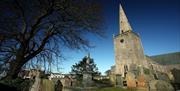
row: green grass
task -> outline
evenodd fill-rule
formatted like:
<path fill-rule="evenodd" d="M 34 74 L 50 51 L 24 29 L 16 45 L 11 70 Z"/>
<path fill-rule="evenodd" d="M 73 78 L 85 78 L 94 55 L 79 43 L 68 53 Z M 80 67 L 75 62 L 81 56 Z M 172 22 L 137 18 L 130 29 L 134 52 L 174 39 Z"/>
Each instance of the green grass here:
<path fill-rule="evenodd" d="M 106 88 L 102 88 L 95 90 L 98 91 L 137 91 L 134 89 L 127 89 L 115 87 L 110 87 Z"/>

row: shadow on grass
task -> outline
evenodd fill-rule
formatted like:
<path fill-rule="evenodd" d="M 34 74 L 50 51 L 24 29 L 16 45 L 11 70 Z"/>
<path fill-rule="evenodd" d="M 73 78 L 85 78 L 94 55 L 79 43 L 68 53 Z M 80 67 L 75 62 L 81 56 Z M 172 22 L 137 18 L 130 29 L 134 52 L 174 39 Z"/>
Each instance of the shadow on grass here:
<path fill-rule="evenodd" d="M 0 84 L 0 89 L 6 91 L 18 91 L 15 87 L 11 87 L 7 85 L 5 85 L 1 83 Z"/>

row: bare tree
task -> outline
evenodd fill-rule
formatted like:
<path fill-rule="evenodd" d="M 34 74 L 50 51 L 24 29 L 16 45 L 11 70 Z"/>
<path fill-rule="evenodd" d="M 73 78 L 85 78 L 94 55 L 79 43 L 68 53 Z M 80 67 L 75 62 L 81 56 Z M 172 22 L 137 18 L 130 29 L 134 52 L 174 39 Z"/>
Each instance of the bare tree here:
<path fill-rule="evenodd" d="M 8 71 L 6 79 L 12 79 L 16 78 L 23 65 L 31 60 L 42 61 L 47 61 L 56 57 L 61 57 L 61 52 L 64 48 L 77 49 L 82 49 L 91 47 L 87 39 L 86 34 L 91 33 L 99 36 L 103 36 L 103 32 L 100 28 L 102 23 L 101 10 L 100 4 L 96 1 L 90 0 L 1 0 L 0 3 L 0 63 L 1 67 L 5 64 Z"/>

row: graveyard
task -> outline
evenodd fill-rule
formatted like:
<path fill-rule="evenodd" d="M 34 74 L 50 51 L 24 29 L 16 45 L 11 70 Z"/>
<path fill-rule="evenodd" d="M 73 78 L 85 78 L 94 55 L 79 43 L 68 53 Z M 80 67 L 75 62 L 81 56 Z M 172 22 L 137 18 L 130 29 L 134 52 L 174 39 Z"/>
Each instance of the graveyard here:
<path fill-rule="evenodd" d="M 0 89 L 6 91 L 179 91 L 180 89 L 180 40 L 179 23 L 180 16 L 179 9 L 180 0 L 149 0 L 145 1 L 131 0 L 2 0 L 0 3 Z"/>

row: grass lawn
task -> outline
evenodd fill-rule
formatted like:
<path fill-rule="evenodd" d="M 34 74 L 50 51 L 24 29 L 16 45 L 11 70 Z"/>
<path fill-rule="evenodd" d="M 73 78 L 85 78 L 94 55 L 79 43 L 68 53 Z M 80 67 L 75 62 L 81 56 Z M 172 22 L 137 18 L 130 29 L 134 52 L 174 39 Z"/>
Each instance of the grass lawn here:
<path fill-rule="evenodd" d="M 134 89 L 127 89 L 115 87 L 110 87 L 106 88 L 102 88 L 95 90 L 98 91 L 137 91 Z"/>

